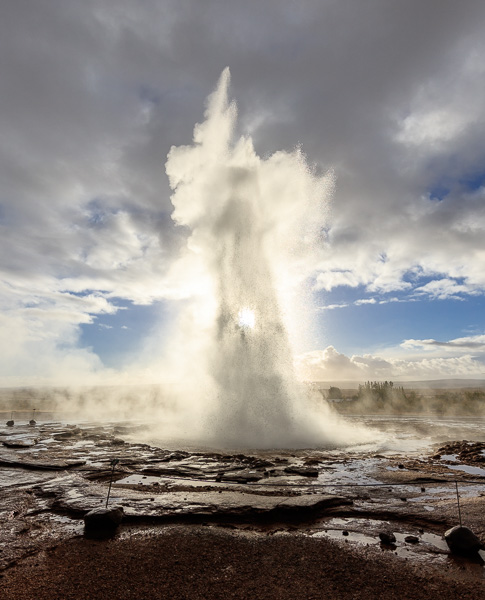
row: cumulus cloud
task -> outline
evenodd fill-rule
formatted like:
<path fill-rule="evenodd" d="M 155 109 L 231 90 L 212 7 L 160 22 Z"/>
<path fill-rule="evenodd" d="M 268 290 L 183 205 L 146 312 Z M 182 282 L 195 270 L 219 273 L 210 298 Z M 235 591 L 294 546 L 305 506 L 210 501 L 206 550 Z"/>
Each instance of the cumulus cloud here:
<path fill-rule="evenodd" d="M 299 356 L 296 360 L 296 367 L 297 371 L 302 378 L 310 381 L 347 379 L 351 380 L 362 381 L 370 378 L 379 379 L 389 372 L 391 365 L 386 361 L 376 357 L 366 356 L 354 356 L 350 357 L 338 352 L 334 347 L 330 346 L 325 349 L 326 350 L 309 352 Z"/>
<path fill-rule="evenodd" d="M 448 348 L 454 351 L 459 348 L 464 352 L 457 356 L 443 355 L 429 356 L 417 356 L 384 358 L 379 356 L 369 355 L 360 356 L 356 355 L 349 357 L 344 354 L 340 353 L 331 346 L 322 351 L 316 351 L 305 353 L 296 357 L 295 363 L 298 374 L 307 381 L 346 381 L 363 382 L 369 380 L 392 380 L 396 381 L 419 380 L 428 380 L 448 378 L 482 378 L 485 370 L 485 359 L 484 344 L 477 345 L 461 346 L 450 344 Z M 413 350 L 433 344 L 434 340 L 424 340 L 419 344 L 414 340 L 410 340 L 405 347 L 409 350 Z M 446 348 L 446 344 L 439 344 L 440 349 Z M 388 349 L 389 353 L 394 353 L 392 349 Z M 471 355 L 470 350 L 475 351 Z M 478 354 L 475 350 L 481 350 Z"/>
<path fill-rule="evenodd" d="M 422 286 L 417 287 L 414 292 L 418 295 L 424 295 L 432 298 L 443 299 L 451 298 L 460 300 L 465 295 L 477 295 L 484 292 L 476 285 L 464 285 L 459 283 L 455 280 L 448 278 L 443 279 L 436 279 Z"/>
<path fill-rule="evenodd" d="M 393 297 L 381 299 L 377 300 L 375 297 L 358 299 L 350 303 L 326 304 L 318 307 L 319 311 L 333 310 L 339 308 L 347 308 L 351 306 L 374 305 L 376 304 L 381 305 L 390 303 L 403 302 L 410 302 L 415 300 L 412 298 L 401 298 Z"/>

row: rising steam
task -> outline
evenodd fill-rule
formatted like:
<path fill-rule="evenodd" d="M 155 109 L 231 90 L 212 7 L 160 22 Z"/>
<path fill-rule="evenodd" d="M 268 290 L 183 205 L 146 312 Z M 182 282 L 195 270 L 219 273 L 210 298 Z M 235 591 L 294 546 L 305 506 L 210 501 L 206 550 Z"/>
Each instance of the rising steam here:
<path fill-rule="evenodd" d="M 304 333 L 304 307 L 298 292 L 313 269 L 315 240 L 323 223 L 325 201 L 332 186 L 332 176 L 317 177 L 308 166 L 300 150 L 276 153 L 264 160 L 256 154 L 250 137 L 233 140 L 237 114 L 236 104 L 228 101 L 229 70 L 225 69 L 214 93 L 210 96 L 204 122 L 195 126 L 193 145 L 172 147 L 165 167 L 173 190 L 174 222 L 190 231 L 186 248 L 170 274 L 185 297 L 185 307 L 177 323 L 165 367 L 177 382 L 179 396 L 191 400 L 186 433 L 212 444 L 253 448 L 318 446 L 361 439 L 362 433 L 343 424 L 336 429 L 335 417 L 311 406 L 306 393 L 294 376 L 291 345 Z"/>

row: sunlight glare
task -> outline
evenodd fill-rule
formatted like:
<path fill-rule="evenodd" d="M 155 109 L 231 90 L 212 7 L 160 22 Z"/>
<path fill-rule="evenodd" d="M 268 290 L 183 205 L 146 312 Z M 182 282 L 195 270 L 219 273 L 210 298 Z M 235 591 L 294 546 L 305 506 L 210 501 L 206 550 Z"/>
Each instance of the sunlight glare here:
<path fill-rule="evenodd" d="M 250 329 L 254 329 L 255 323 L 255 314 L 253 310 L 246 308 L 244 308 L 239 311 L 238 316 L 238 323 L 241 328 Z"/>

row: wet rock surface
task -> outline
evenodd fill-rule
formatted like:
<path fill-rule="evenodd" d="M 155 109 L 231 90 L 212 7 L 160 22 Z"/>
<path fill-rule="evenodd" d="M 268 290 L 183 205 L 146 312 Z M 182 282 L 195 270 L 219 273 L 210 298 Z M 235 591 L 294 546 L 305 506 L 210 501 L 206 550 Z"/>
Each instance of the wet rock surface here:
<path fill-rule="evenodd" d="M 167 448 L 131 441 L 134 429 L 130 424 L 91 424 L 69 425 L 53 422 L 30 427 L 0 428 L 0 570 L 20 564 L 28 557 L 83 535 L 84 520 L 88 514 L 101 514 L 105 507 L 109 483 L 113 479 L 108 507 L 124 506 L 123 521 L 115 526 L 117 539 L 151 527 L 151 535 L 160 535 L 164 528 L 179 524 L 190 529 L 202 525 L 264 537 L 285 536 L 303 536 L 352 546 L 368 553 L 369 548 L 430 566 L 449 560 L 450 552 L 442 535 L 457 521 L 455 480 L 458 484 L 462 511 L 479 539 L 484 537 L 483 497 L 485 477 L 470 481 L 469 473 L 452 471 L 436 450 L 423 455 L 399 456 L 333 450 L 271 451 L 244 454 Z M 468 577 L 484 579 L 483 554 L 477 553 L 478 563 L 446 566 L 459 576 L 463 567 Z M 477 456 L 477 445 L 457 441 L 440 447 L 447 451 L 461 447 L 465 457 Z M 383 532 L 389 535 L 389 543 L 380 536 Z"/>
<path fill-rule="evenodd" d="M 485 442 L 471 442 L 467 440 L 450 442 L 442 446 L 438 449 L 433 458 L 440 458 L 444 456 L 454 457 L 465 464 L 475 465 L 476 464 L 485 463 Z"/>

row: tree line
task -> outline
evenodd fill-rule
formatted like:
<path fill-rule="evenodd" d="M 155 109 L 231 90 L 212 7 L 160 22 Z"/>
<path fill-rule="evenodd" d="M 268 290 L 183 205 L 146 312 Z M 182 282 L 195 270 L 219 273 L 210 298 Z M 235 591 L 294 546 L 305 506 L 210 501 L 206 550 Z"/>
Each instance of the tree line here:
<path fill-rule="evenodd" d="M 369 381 L 359 385 L 357 393 L 345 398 L 340 388 L 332 386 L 325 395 L 326 399 L 333 402 L 338 401 L 334 405 L 339 412 L 352 413 L 381 413 L 385 414 L 408 413 L 424 413 L 440 415 L 485 415 L 485 389 L 427 390 L 405 390 L 403 386 L 396 385 L 391 381 Z"/>

